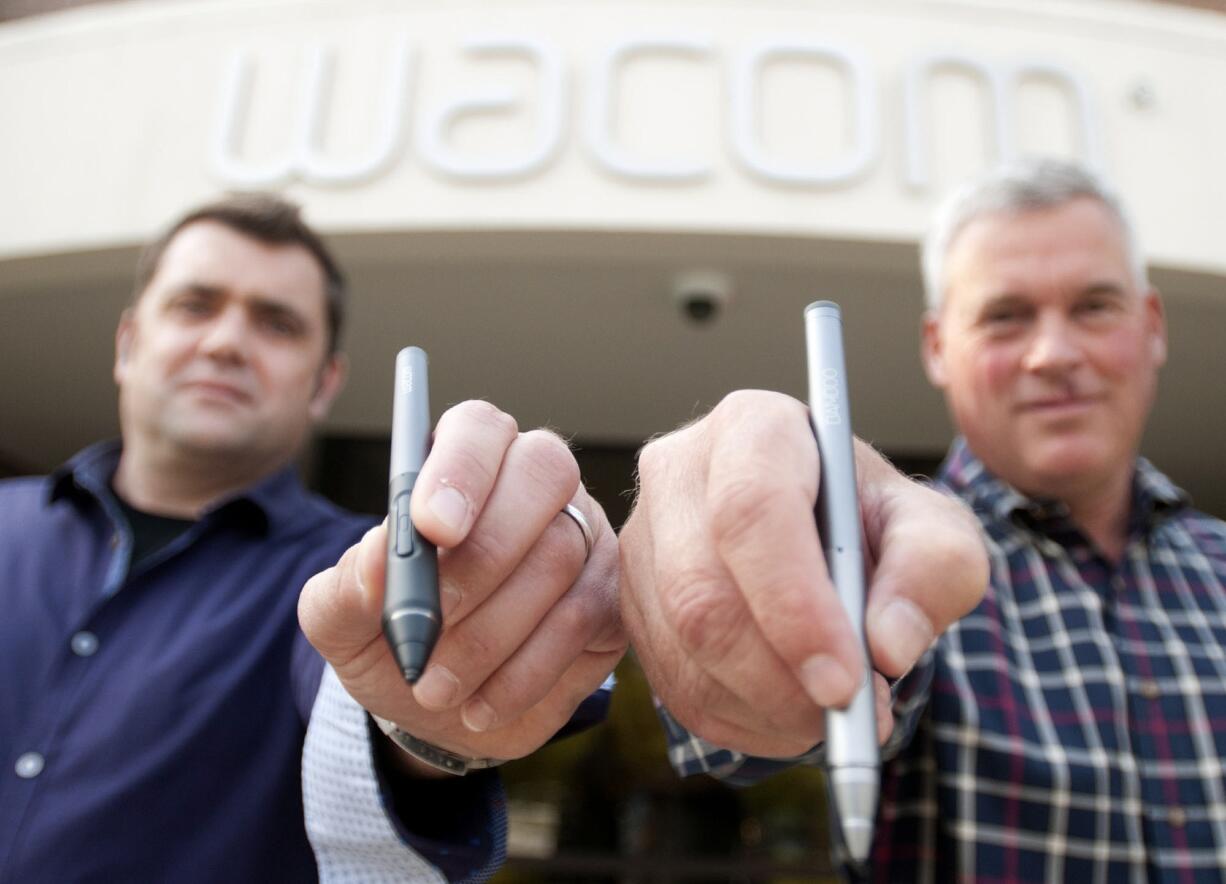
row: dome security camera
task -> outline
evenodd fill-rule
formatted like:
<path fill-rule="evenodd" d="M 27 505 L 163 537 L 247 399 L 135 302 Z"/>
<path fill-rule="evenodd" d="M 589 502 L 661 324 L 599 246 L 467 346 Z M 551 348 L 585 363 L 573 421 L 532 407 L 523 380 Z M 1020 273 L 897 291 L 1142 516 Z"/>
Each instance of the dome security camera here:
<path fill-rule="evenodd" d="M 720 272 L 703 270 L 686 272 L 678 275 L 674 280 L 672 288 L 672 300 L 677 306 L 683 318 L 692 325 L 700 326 L 712 324 L 732 299 L 732 282 L 728 276 Z"/>

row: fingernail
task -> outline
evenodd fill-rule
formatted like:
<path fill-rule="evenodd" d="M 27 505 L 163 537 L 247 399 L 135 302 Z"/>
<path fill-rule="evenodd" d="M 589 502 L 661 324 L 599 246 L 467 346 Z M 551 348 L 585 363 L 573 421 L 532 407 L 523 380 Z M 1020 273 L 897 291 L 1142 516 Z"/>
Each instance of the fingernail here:
<path fill-rule="evenodd" d="M 852 697 L 858 682 L 855 677 L 842 663 L 832 656 L 820 654 L 807 659 L 801 666 L 801 677 L 803 686 L 811 698 L 819 705 L 825 707 L 845 705 Z"/>
<path fill-rule="evenodd" d="M 879 640 L 882 636 L 893 650 L 897 662 L 907 668 L 913 665 L 932 643 L 934 636 L 933 628 L 929 620 L 914 603 L 906 599 L 895 599 L 875 616 L 874 630 Z"/>
<path fill-rule="evenodd" d="M 458 679 L 446 668 L 440 665 L 431 665 L 413 687 L 414 698 L 423 707 L 432 711 L 439 711 L 449 707 L 458 691 L 459 685 Z"/>
<path fill-rule="evenodd" d="M 467 518 L 469 507 L 468 501 L 460 491 L 451 486 L 443 485 L 429 499 L 428 506 L 432 513 L 447 527 L 458 532 L 464 529 Z"/>
<path fill-rule="evenodd" d="M 479 697 L 469 701 L 461 710 L 461 718 L 464 725 L 471 731 L 479 733 L 484 732 L 494 725 L 496 718 L 495 710 Z"/>

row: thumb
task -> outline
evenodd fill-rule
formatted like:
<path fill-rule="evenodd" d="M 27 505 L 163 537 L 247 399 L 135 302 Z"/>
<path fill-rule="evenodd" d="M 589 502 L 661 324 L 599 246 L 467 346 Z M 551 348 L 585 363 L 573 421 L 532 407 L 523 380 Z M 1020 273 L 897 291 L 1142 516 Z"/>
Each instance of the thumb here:
<path fill-rule="evenodd" d="M 933 491 L 923 490 L 932 496 L 921 506 L 918 500 L 898 509 L 885 528 L 866 613 L 866 628 L 870 651 L 876 667 L 889 677 L 899 677 L 909 670 L 942 632 L 976 606 L 986 590 L 989 573 L 987 557 L 974 518 L 957 503 Z"/>
<path fill-rule="evenodd" d="M 308 640 L 335 668 L 343 667 L 363 652 L 373 640 L 381 637 L 381 618 L 386 565 L 386 523 L 369 530 L 358 543 L 348 549 L 335 566 L 316 575 L 307 582 L 300 595 L 298 607 L 299 622 Z"/>

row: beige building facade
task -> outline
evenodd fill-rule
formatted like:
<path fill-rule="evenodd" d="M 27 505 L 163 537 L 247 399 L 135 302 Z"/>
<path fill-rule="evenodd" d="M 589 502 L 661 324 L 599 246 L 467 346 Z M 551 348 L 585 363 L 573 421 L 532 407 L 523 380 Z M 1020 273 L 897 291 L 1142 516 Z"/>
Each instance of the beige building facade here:
<path fill-rule="evenodd" d="M 938 458 L 951 435 L 940 401 L 923 380 L 916 351 L 921 289 L 914 245 L 941 190 L 999 158 L 1039 152 L 1078 157 L 1115 181 L 1134 211 L 1156 280 L 1167 296 L 1173 352 L 1146 451 L 1215 511 L 1226 513 L 1226 480 L 1215 452 L 1226 429 L 1226 396 L 1217 380 L 1219 330 L 1226 327 L 1226 255 L 1217 212 L 1225 199 L 1226 118 L 1216 84 L 1226 81 L 1226 16 L 1185 5 L 1117 0 L 787 0 L 393 3 L 376 0 L 131 0 L 14 18 L 0 25 L 0 455 L 12 469 L 46 469 L 88 440 L 115 430 L 109 329 L 127 297 L 136 247 L 185 206 L 228 189 L 263 188 L 288 193 L 333 240 L 353 279 L 352 380 L 326 431 L 341 436 L 379 436 L 388 428 L 391 363 L 400 345 L 419 343 L 432 357 L 436 407 L 476 395 L 591 444 L 628 447 L 688 419 L 740 386 L 802 392 L 801 308 L 811 299 L 832 298 L 844 306 L 857 430 L 891 453 Z"/>
<path fill-rule="evenodd" d="M 1154 280 L 1166 296 L 1172 349 L 1144 450 L 1213 513 L 1226 517 L 1226 476 L 1219 454 L 1226 429 L 1221 340 L 1226 330 L 1226 244 L 1219 213 L 1226 202 L 1225 1 L 1055 0 L 495 0 L 446 3 L 376 0 L 0 0 L 0 475 L 47 471 L 89 441 L 118 432 L 111 369 L 114 321 L 128 300 L 138 246 L 189 205 L 232 189 L 273 189 L 296 199 L 334 245 L 351 278 L 352 308 L 345 339 L 352 376 L 308 465 L 315 485 L 347 505 L 376 512 L 384 503 L 393 357 L 412 343 L 430 352 L 434 411 L 467 397 L 488 397 L 529 425 L 548 424 L 575 440 L 587 480 L 617 523 L 626 513 L 634 452 L 644 439 L 699 415 L 731 390 L 750 386 L 804 395 L 802 307 L 816 298 L 843 305 L 855 429 L 912 469 L 932 468 L 952 438 L 941 399 L 924 381 L 918 356 L 921 286 L 916 245 L 931 209 L 945 188 L 1003 158 L 1041 152 L 1080 159 L 1113 180 L 1134 212 Z M 820 776 L 802 769 L 735 793 L 703 777 L 679 783 L 668 768 L 642 676 L 627 659 L 608 725 L 507 767 L 512 861 L 499 882 L 828 880 Z"/>

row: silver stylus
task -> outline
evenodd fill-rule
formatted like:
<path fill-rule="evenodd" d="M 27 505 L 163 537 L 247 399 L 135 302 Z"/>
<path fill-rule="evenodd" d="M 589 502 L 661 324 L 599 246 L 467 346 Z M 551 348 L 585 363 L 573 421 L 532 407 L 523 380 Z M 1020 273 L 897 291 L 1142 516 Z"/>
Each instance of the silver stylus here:
<path fill-rule="evenodd" d="M 879 755 L 874 694 L 864 634 L 865 585 L 861 527 L 847 389 L 840 309 L 834 302 L 818 301 L 805 308 L 805 321 L 810 415 L 819 448 L 820 482 L 816 513 L 818 528 L 832 583 L 864 651 L 864 679 L 848 708 L 827 710 L 825 718 L 828 777 L 836 842 L 856 864 L 864 864 L 871 849 L 879 789 Z"/>

